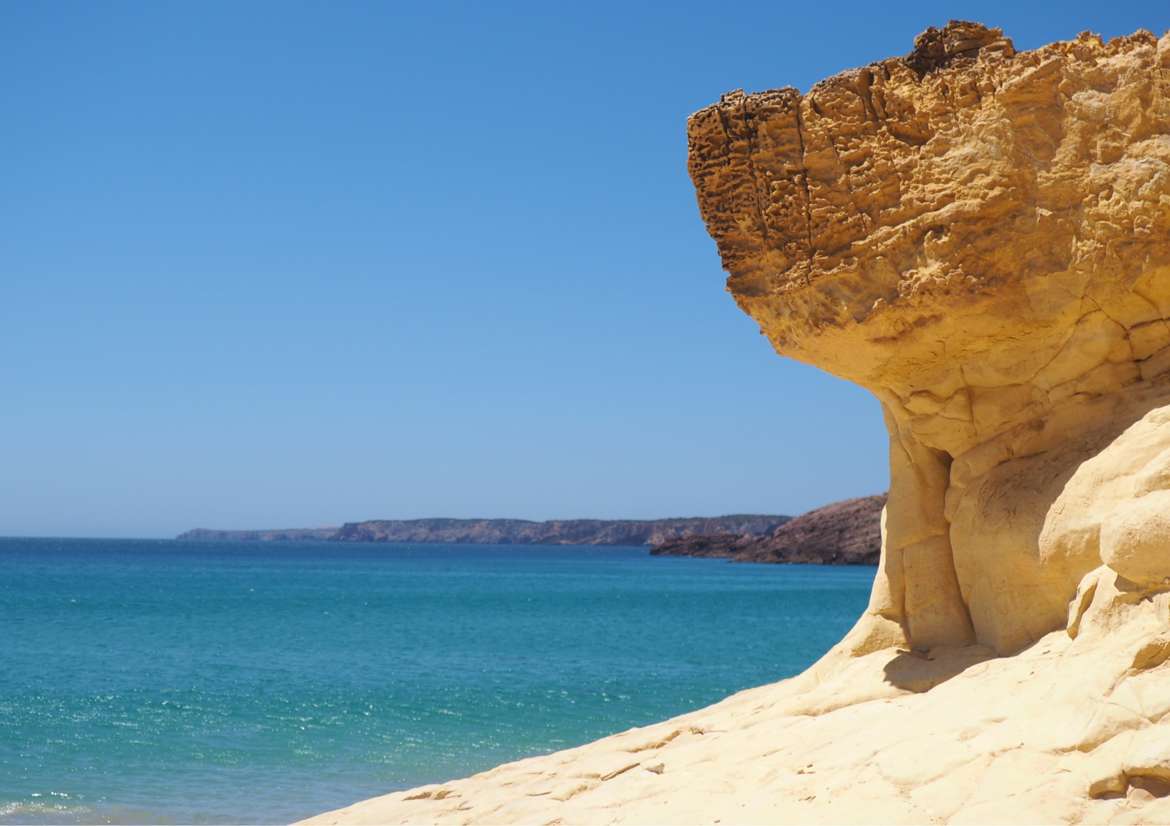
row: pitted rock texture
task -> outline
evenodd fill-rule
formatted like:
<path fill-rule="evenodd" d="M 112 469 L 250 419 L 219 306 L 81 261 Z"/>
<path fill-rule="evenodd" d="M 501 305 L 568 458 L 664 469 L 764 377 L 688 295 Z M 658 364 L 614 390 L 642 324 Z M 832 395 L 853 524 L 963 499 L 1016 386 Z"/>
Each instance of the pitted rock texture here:
<path fill-rule="evenodd" d="M 1170 338 L 1170 40 L 1142 32 L 1105 43 L 1092 34 L 1019 54 L 1001 31 L 963 21 L 921 34 L 911 54 L 840 74 L 802 94 L 791 88 L 752 94 L 733 92 L 689 120 L 690 169 L 704 218 L 730 274 L 727 287 L 781 352 L 872 389 L 885 405 L 891 437 L 892 484 L 887 517 L 885 580 L 872 613 L 899 627 L 870 628 L 882 641 L 902 633 L 916 647 L 978 641 L 1008 654 L 1060 625 L 1077 582 L 1100 560 L 1088 554 L 1040 555 L 1037 541 L 1049 507 L 1075 469 L 1123 427 L 1169 396 Z"/>
<path fill-rule="evenodd" d="M 804 674 L 678 718 L 459 780 L 370 800 L 314 819 L 314 823 L 740 823 L 1170 824 L 1170 252 L 1170 35 L 1137 34 L 1104 43 L 1091 35 L 1019 54 L 998 29 L 953 22 L 919 37 L 911 54 L 841 74 L 802 94 L 793 89 L 728 96 L 690 119 L 690 167 L 704 218 L 728 269 L 730 291 L 780 351 L 868 387 L 881 399 L 890 436 L 891 490 L 883 513 L 881 560 L 869 608 L 846 638 Z"/>

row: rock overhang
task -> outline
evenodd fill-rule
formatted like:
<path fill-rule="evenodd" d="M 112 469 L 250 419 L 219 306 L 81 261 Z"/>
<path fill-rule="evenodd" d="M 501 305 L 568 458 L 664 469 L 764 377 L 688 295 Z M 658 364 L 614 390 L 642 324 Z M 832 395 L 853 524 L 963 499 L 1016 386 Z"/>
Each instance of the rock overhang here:
<path fill-rule="evenodd" d="M 913 53 L 835 75 L 803 95 L 793 88 L 750 94 L 735 91 L 689 119 L 689 166 L 704 219 L 729 273 L 728 288 L 742 308 L 758 321 L 778 351 L 877 390 L 889 390 L 924 409 L 944 404 L 960 388 L 995 388 L 1032 382 L 1045 390 L 1076 378 L 1064 363 L 1043 374 L 1087 316 L 1082 337 L 1121 347 L 1122 330 L 1162 320 L 1170 305 L 1170 135 L 1170 41 L 1143 32 L 1105 42 L 1091 35 L 1019 54 L 999 29 L 955 21 L 919 36 Z M 1141 358 L 1151 343 L 1170 344 L 1145 329 Z M 1104 353 L 1100 361 L 1123 362 L 1120 352 Z"/>
<path fill-rule="evenodd" d="M 701 213 L 728 273 L 728 290 L 782 353 L 869 388 L 883 403 L 891 436 L 891 486 L 882 569 L 859 652 L 902 634 L 915 645 L 985 643 L 1002 652 L 1016 650 L 1060 624 L 1091 555 L 1043 555 L 1038 541 L 1048 510 L 1080 464 L 1148 411 L 1170 399 L 1170 38 L 1143 31 L 1107 41 L 1091 34 L 1020 53 L 1001 30 L 961 20 L 920 34 L 911 53 L 840 73 L 801 93 L 792 87 L 750 94 L 734 91 L 688 119 L 689 167 Z"/>

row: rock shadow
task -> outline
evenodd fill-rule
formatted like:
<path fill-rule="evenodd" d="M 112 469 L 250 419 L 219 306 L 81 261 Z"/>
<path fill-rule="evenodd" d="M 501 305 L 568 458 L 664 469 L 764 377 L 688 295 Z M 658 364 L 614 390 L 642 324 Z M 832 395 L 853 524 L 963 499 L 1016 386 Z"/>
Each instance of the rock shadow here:
<path fill-rule="evenodd" d="M 979 664 L 995 658 L 995 653 L 987 647 L 976 645 L 957 648 L 941 648 L 926 652 L 899 649 L 897 653 L 883 668 L 885 680 L 898 688 L 916 693 L 923 693 Z"/>

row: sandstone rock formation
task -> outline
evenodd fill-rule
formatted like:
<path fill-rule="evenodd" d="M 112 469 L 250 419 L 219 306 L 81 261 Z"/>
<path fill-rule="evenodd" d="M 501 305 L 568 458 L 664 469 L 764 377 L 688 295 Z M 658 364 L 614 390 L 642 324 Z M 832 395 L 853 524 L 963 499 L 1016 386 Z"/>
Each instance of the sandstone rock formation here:
<path fill-rule="evenodd" d="M 1017 651 L 1063 623 L 1067 601 L 1082 577 L 1100 561 L 1094 545 L 1044 530 L 1052 504 L 1076 469 L 1145 412 L 1166 402 L 1170 361 L 1170 45 L 1145 32 L 1103 43 L 1091 34 L 1019 55 L 1001 32 L 966 22 L 922 34 L 908 58 L 888 60 L 823 81 L 804 96 L 792 88 L 752 95 L 735 92 L 690 119 L 690 169 L 703 215 L 730 274 L 728 288 L 781 352 L 868 387 L 882 400 L 891 436 L 891 482 L 881 586 L 854 644 L 863 648 L 898 641 L 920 647 L 983 642 L 1002 654 Z"/>
<path fill-rule="evenodd" d="M 1170 823 L 1170 298 L 1170 35 L 1136 34 L 1106 42 L 1090 34 L 1020 54 L 999 30 L 954 21 L 920 35 L 911 54 L 840 74 L 810 89 L 728 94 L 689 122 L 690 170 L 704 218 L 730 274 L 729 290 L 781 352 L 864 386 L 881 399 L 890 436 L 891 487 L 884 516 L 882 558 L 869 609 L 846 639 L 801 677 L 738 695 L 700 712 L 573 750 L 504 766 L 474 778 L 367 802 L 323 817 L 321 822 L 475 822 Z"/>
<path fill-rule="evenodd" d="M 770 533 L 760 536 L 730 533 L 693 535 L 669 539 L 651 548 L 651 555 L 713 557 L 745 562 L 770 563 L 839 564 L 872 565 L 879 563 L 881 544 L 881 513 L 886 500 L 885 494 L 835 502 L 810 511 L 785 522 Z"/>

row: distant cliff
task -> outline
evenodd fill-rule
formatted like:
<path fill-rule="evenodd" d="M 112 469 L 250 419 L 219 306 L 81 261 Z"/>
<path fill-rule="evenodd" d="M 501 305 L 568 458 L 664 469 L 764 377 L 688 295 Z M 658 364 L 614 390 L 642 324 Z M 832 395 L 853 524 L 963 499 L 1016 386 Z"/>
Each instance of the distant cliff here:
<path fill-rule="evenodd" d="M 723 557 L 738 561 L 761 562 L 830 564 L 877 564 L 881 548 L 880 518 L 887 497 L 883 494 L 832 503 L 787 521 L 775 528 L 770 534 L 753 535 L 731 531 L 679 537 L 655 544 L 650 551 L 652 555 Z"/>
<path fill-rule="evenodd" d="M 260 542 L 277 541 L 283 542 L 287 541 L 330 540 L 336 535 L 338 528 L 331 526 L 319 528 L 297 529 L 244 530 L 191 529 L 175 537 L 180 540 L 207 541 L 256 541 Z"/>
<path fill-rule="evenodd" d="M 752 536 L 766 536 L 791 518 L 779 515 L 729 515 L 717 517 L 696 517 L 649 520 L 608 520 L 588 519 L 556 520 L 540 522 L 515 519 L 469 519 L 435 518 L 407 520 L 374 520 L 344 524 L 341 528 L 274 530 L 219 530 L 197 529 L 180 534 L 180 540 L 276 541 L 319 540 L 355 542 L 594 545 L 655 545 L 677 538 L 695 535 L 724 533 Z"/>

